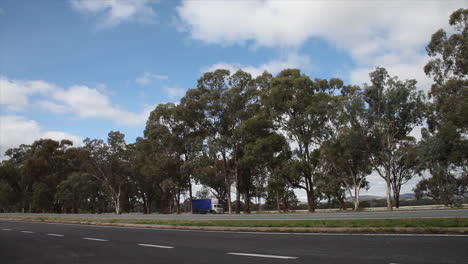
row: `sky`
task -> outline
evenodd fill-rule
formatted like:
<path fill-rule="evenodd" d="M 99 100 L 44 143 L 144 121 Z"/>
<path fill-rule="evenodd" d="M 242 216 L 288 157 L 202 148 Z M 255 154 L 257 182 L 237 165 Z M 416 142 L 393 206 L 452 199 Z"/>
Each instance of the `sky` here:
<path fill-rule="evenodd" d="M 396 75 L 403 79 L 417 79 L 419 88 L 427 92 L 431 83 L 421 68 L 429 60 L 424 49 L 433 33 L 442 27 L 450 32 L 448 20 L 451 13 L 461 7 L 468 8 L 468 0 L 413 1 L 383 0 L 225 0 L 66 0 L 62 1 L 50 0 L 35 1 L 1 0 L 0 5 L 0 154 L 20 144 L 29 144 L 40 138 L 71 139 L 79 146 L 86 137 L 106 139 L 108 131 L 119 130 L 125 134 L 127 142 L 132 142 L 142 134 L 149 113 L 159 103 L 178 102 L 187 89 L 195 88 L 197 79 L 205 72 L 220 68 L 236 71 L 241 68 L 255 76 L 266 70 L 274 74 L 286 68 L 298 68 L 312 78 L 341 78 L 347 83 L 360 85 L 368 81 L 368 73 L 378 66 L 386 67 L 391 75 Z M 370 194 L 384 195 L 384 182 L 372 174 Z M 403 188 L 403 192 L 410 192 L 414 185 L 415 180 Z"/>

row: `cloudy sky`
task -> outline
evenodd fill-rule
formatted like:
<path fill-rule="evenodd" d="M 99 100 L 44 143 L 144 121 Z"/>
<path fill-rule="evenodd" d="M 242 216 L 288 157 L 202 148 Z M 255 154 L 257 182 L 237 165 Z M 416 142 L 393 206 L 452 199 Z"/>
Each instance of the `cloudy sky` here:
<path fill-rule="evenodd" d="M 336 0 L 234 0 L 230 1 L 202 0 L 99 0 L 35 1 L 1 0 L 0 5 L 0 152 L 22 143 L 31 143 L 38 138 L 71 139 L 78 145 L 85 137 L 105 139 L 109 130 L 119 130 L 126 134 L 127 141 L 132 142 L 141 135 L 149 113 L 157 103 L 177 102 L 187 89 L 194 87 L 202 73 L 217 68 L 242 69 L 256 75 L 265 70 L 276 73 L 285 68 L 295 67 L 314 78 L 341 77 L 346 83 L 361 84 L 366 81 L 368 73 L 377 66 L 387 67 L 391 74 L 418 80 L 420 89 L 428 90 L 430 83 L 421 69 L 427 59 L 424 49 L 432 33 L 441 28 L 448 29 L 448 16 L 459 7 L 468 7 L 468 0 L 413 1 L 381 0 L 354 1 Z M 382 193 L 381 183 L 375 176 L 370 194 Z"/>

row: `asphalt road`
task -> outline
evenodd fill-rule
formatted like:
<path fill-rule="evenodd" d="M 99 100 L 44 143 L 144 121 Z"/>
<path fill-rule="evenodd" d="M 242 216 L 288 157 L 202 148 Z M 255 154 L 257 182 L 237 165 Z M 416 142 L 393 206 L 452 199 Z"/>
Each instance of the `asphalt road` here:
<path fill-rule="evenodd" d="M 252 233 L 163 230 L 58 224 L 0 221 L 0 262 L 8 264 L 21 263 L 101 263 L 220 263 L 224 264 L 259 263 L 369 263 L 468 263 L 468 236 L 406 235 L 348 235 Z"/>
<path fill-rule="evenodd" d="M 188 214 L 173 214 L 169 215 L 161 214 L 152 214 L 148 215 L 142 214 L 123 214 L 119 215 L 111 214 L 32 214 L 10 213 L 2 213 L 0 216 L 47 216 L 54 217 L 87 218 L 120 218 L 124 219 L 128 218 L 139 219 L 155 219 L 204 220 L 296 220 L 319 219 L 378 219 L 401 218 L 428 218 L 451 217 L 468 217 L 468 209 L 445 209 L 443 210 L 428 210 L 406 211 L 399 211 L 351 212 L 353 211 L 334 213 L 314 213 L 280 214 L 242 214 L 238 215 L 220 214 L 202 214 L 198 215 Z"/>

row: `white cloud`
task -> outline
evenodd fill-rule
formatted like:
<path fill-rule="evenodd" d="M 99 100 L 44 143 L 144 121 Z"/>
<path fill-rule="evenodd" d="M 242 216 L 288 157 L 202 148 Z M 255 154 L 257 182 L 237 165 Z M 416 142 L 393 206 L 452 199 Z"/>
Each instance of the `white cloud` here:
<path fill-rule="evenodd" d="M 41 98 L 37 103 L 38 106 L 47 111 L 55 113 L 68 113 L 73 115 L 78 118 L 101 118 L 110 120 L 118 124 L 131 126 L 144 124 L 150 114 L 146 109 L 139 113 L 130 112 L 122 109 L 112 103 L 110 98 L 100 90 L 103 90 L 103 85 L 99 85 L 95 88 L 90 87 L 83 85 L 76 85 L 72 86 L 67 89 L 51 84 L 41 80 L 11 80 L 1 76 L 0 81 L 0 103 L 6 106 L 8 110 L 13 111 L 21 110 L 30 105 L 29 101 L 33 95 L 36 98 Z"/>
<path fill-rule="evenodd" d="M 417 87 L 425 91 L 429 91 L 432 83 L 432 80 L 424 73 L 423 69 L 424 65 L 428 62 L 429 58 L 423 55 L 420 55 L 412 61 L 404 63 L 400 63 L 392 56 L 387 56 L 379 58 L 376 58 L 376 62 L 373 65 L 375 66 L 361 66 L 350 71 L 350 79 L 351 83 L 355 84 L 360 85 L 364 83 L 369 83 L 369 73 L 375 70 L 375 67 L 381 65 L 385 66 L 391 76 L 398 76 L 400 80 L 412 79 L 416 79 L 418 82 Z"/>
<path fill-rule="evenodd" d="M 140 85 L 143 86 L 150 84 L 153 80 L 167 80 L 169 76 L 157 74 L 153 74 L 149 72 L 145 72 L 139 77 L 137 77 L 135 81 Z"/>
<path fill-rule="evenodd" d="M 61 114 L 69 112 L 69 109 L 64 105 L 50 101 L 46 100 L 42 100 L 37 103 L 39 107 L 50 112 L 55 113 L 59 113 Z"/>
<path fill-rule="evenodd" d="M 7 149 L 18 146 L 21 144 L 30 144 L 39 139 L 44 138 L 48 138 L 56 140 L 67 139 L 72 140 L 75 146 L 78 146 L 82 144 L 82 138 L 76 135 L 71 134 L 59 131 L 45 131 L 36 121 L 27 119 L 21 116 L 9 115 L 11 116 L 0 116 L 0 160 L 4 158 L 4 154 Z"/>
<path fill-rule="evenodd" d="M 163 86 L 163 88 L 171 98 L 179 98 L 185 95 L 186 91 L 186 89 L 181 88 L 177 87 L 167 86 Z"/>
<path fill-rule="evenodd" d="M 353 78 L 357 78 L 358 73 L 380 66 L 391 68 L 395 73 L 417 78 L 419 82 L 425 83 L 425 77 L 422 72 L 423 48 L 429 41 L 432 33 L 441 27 L 447 27 L 449 15 L 456 9 L 466 5 L 466 0 L 440 1 L 370 1 L 366 0 L 346 1 L 287 1 L 265 0 L 239 1 L 202 1 L 183 0 L 177 9 L 180 20 L 185 30 L 189 32 L 191 38 L 211 44 L 260 46 L 282 48 L 297 48 L 303 46 L 306 41 L 313 38 L 323 39 L 336 48 L 348 52 L 358 67 L 351 74 Z"/>
<path fill-rule="evenodd" d="M 66 89 L 57 89 L 51 96 L 54 101 L 48 100 L 49 110 L 61 110 L 66 109 L 77 117 L 80 118 L 102 118 L 110 120 L 118 124 L 131 126 L 143 124 L 146 120 L 148 116 L 143 113 L 135 113 L 126 111 L 112 104 L 110 98 L 96 89 L 83 85 L 76 85 Z"/>
<path fill-rule="evenodd" d="M 47 83 L 43 81 L 30 81 L 14 80 L 10 80 L 3 76 L 0 76 L 0 105 L 5 105 L 7 109 L 13 111 L 17 111 L 22 110 L 27 107 L 29 102 L 28 97 L 36 93 L 45 94 L 57 88 L 57 87 L 51 84 Z"/>
<path fill-rule="evenodd" d="M 146 23 L 154 21 L 156 14 L 154 10 L 150 4 L 156 1 L 152 0 L 71 0 L 72 7 L 79 12 L 85 14 L 90 14 L 98 16 L 99 24 L 100 27 L 104 28 L 116 26 L 124 22 L 131 21 Z"/>
<path fill-rule="evenodd" d="M 447 23 L 449 14 L 466 1 L 430 1 L 430 3 L 401 1 L 368 1 L 364 0 L 348 1 L 282 1 L 268 0 L 234 1 L 225 0 L 215 1 L 206 0 L 196 1 L 184 0 L 177 9 L 180 18 L 190 33 L 192 38 L 204 41 L 208 43 L 241 44 L 252 42 L 257 45 L 273 47 L 278 46 L 299 46 L 312 37 L 321 37 L 342 48 L 351 50 L 353 54 L 359 57 L 376 52 L 380 53 L 382 49 L 391 48 L 402 45 L 406 47 L 418 47 L 430 38 L 430 34 L 439 27 Z"/>
<path fill-rule="evenodd" d="M 240 69 L 251 74 L 251 75 L 255 77 L 261 75 L 265 71 L 275 74 L 287 68 L 291 68 L 310 69 L 314 67 L 307 56 L 301 55 L 295 53 L 291 53 L 285 58 L 281 60 L 273 60 L 258 66 L 247 65 L 243 65 L 239 63 L 232 63 L 220 62 L 202 69 L 203 72 L 213 71 L 217 69 L 226 69 L 233 73 Z"/>

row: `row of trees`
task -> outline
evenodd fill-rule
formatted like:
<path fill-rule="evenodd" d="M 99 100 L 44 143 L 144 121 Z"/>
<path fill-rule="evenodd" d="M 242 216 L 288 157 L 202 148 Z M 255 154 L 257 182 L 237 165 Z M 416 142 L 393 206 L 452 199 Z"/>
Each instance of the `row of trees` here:
<path fill-rule="evenodd" d="M 318 202 L 326 199 L 345 209 L 345 196 L 352 197 L 355 209 L 359 208 L 359 192 L 369 188 L 368 175 L 377 173 L 385 182 L 388 209 L 399 206 L 400 187 L 415 175 L 426 172 L 431 176 L 419 182 L 415 192 L 420 196 L 428 196 L 450 205 L 466 198 L 468 182 L 467 170 L 468 64 L 468 10 L 461 9 L 452 14 L 450 22 L 456 32 L 449 37 L 441 30 L 435 33 L 426 49 L 433 58 L 424 68 L 427 75 L 435 79 L 428 100 L 423 92 L 417 89 L 416 80 L 402 80 L 392 76 L 382 67 L 370 73 L 370 83 L 363 86 L 346 85 L 339 79 L 313 79 L 296 69 L 287 69 L 274 76 L 266 72 L 255 78 L 242 70 L 232 74 L 225 69 L 206 73 L 198 80 L 197 87 L 188 91 L 178 104 L 168 103 L 158 105 L 149 117 L 142 137 L 130 144 L 126 143 L 123 133 L 110 131 L 107 141 L 86 138 L 82 147 L 73 147 L 69 140 L 56 141 L 44 139 L 8 150 L 0 168 L 0 208 L 4 211 L 61 212 L 103 212 L 110 211 L 179 212 L 183 195 L 192 199 L 193 184 L 201 184 L 225 205 L 229 212 L 240 212 L 243 198 L 243 210 L 249 214 L 253 200 L 275 201 L 278 210 L 287 210 L 289 203 L 295 200 L 294 189 L 305 190 L 309 212 L 313 212 Z M 420 142 L 411 136 L 412 129 L 425 124 Z M 235 189 L 235 201 L 230 200 Z"/>

